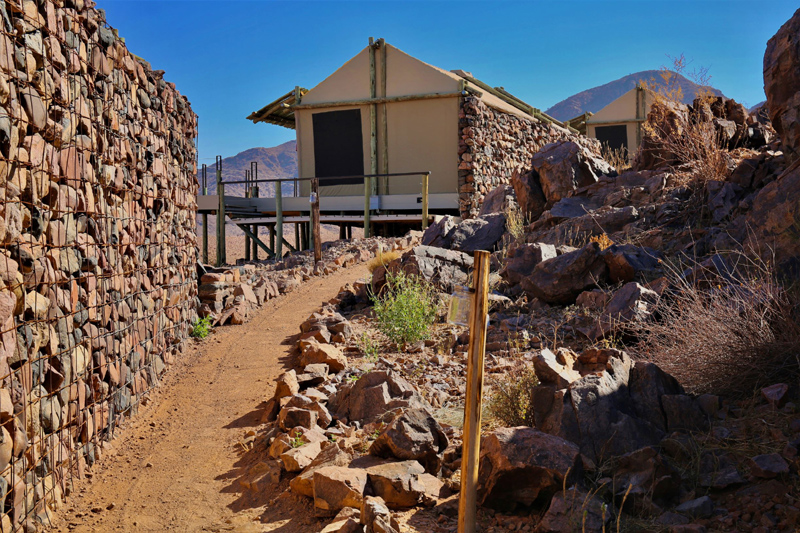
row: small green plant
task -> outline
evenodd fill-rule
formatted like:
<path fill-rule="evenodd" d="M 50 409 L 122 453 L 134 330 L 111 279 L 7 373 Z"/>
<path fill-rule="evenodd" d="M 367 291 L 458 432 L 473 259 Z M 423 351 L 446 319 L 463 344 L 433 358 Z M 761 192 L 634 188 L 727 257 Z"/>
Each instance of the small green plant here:
<path fill-rule="evenodd" d="M 351 375 L 350 375 L 345 379 L 349 382 L 355 382 L 359 380 L 360 376 L 355 374 Z"/>
<path fill-rule="evenodd" d="M 362 353 L 367 360 L 373 362 L 377 362 L 379 355 L 379 343 L 375 341 L 365 332 L 363 332 L 359 340 L 359 347 Z"/>
<path fill-rule="evenodd" d="M 523 368 L 519 373 L 510 374 L 499 379 L 495 384 L 489 405 L 489 413 L 506 427 L 522 426 L 534 427 L 534 415 L 532 407 L 532 392 L 534 387 L 540 383 L 531 366 Z"/>
<path fill-rule="evenodd" d="M 207 337 L 210 333 L 212 328 L 213 318 L 212 316 L 207 316 L 203 318 L 197 318 L 192 324 L 192 329 L 190 333 L 192 337 L 203 339 Z"/>
<path fill-rule="evenodd" d="M 420 277 L 401 272 L 386 274 L 386 285 L 380 296 L 373 295 L 374 309 L 377 320 L 377 328 L 393 342 L 399 344 L 414 343 L 429 337 L 437 312 L 437 299 L 433 288 Z"/>
<path fill-rule="evenodd" d="M 298 430 L 295 434 L 295 436 L 290 438 L 290 443 L 292 448 L 298 448 L 304 445 L 305 443 L 302 433 Z"/>
<path fill-rule="evenodd" d="M 379 437 L 381 432 L 383 428 L 383 423 L 380 423 L 378 428 L 374 430 L 368 435 L 368 439 L 371 440 L 375 440 Z"/>

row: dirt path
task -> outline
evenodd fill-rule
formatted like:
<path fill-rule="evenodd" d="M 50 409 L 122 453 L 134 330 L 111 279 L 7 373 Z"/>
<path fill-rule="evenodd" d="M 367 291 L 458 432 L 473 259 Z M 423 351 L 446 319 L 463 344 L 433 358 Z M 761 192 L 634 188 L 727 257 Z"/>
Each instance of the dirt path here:
<path fill-rule="evenodd" d="M 75 485 L 76 490 L 56 517 L 55 530 L 79 532 L 118 531 L 157 532 L 163 531 L 306 532 L 316 531 L 319 526 L 307 501 L 284 495 L 271 500 L 282 492 L 280 486 L 263 494 L 245 490 L 238 481 L 257 457 L 254 449 L 247 453 L 242 443 L 248 429 L 258 425 L 261 413 L 258 406 L 273 394 L 275 378 L 289 366 L 299 324 L 323 302 L 335 296 L 341 286 L 365 276 L 368 270 L 362 264 L 323 278 L 313 278 L 292 293 L 269 301 L 246 325 L 222 328 L 209 339 L 190 348 L 180 363 L 169 371 L 155 397 L 112 442 L 112 450 L 93 470 L 93 477 Z"/>

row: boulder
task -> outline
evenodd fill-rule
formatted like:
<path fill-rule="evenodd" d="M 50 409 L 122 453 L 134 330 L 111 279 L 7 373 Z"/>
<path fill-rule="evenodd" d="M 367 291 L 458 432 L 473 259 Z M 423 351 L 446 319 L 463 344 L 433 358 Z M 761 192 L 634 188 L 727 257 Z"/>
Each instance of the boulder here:
<path fill-rule="evenodd" d="M 515 170 L 512 175 L 511 182 L 520 210 L 526 219 L 532 222 L 538 219 L 546 209 L 547 201 L 542 190 L 538 173 L 534 170 L 525 173 Z"/>
<path fill-rule="evenodd" d="M 566 197 L 572 196 L 578 189 L 597 182 L 600 176 L 611 173 L 613 169 L 608 163 L 593 154 L 583 147 L 572 141 L 562 140 L 543 146 L 532 158 L 532 168 L 537 172 L 542 191 L 548 203 L 552 204 Z"/>
<path fill-rule="evenodd" d="M 321 450 L 321 442 L 312 442 L 299 447 L 290 449 L 280 455 L 280 460 L 282 461 L 284 469 L 288 472 L 299 472 L 306 468 L 317 456 Z"/>
<path fill-rule="evenodd" d="M 389 411 L 398 408 L 408 409 L 419 408 L 429 410 L 430 406 L 410 383 L 398 374 L 390 370 L 380 370 L 364 374 L 357 381 L 345 383 L 329 398 L 328 409 L 336 418 L 359 422 L 363 424 L 373 422 Z"/>
<path fill-rule="evenodd" d="M 424 232 L 421 239 L 422 246 L 429 246 L 449 249 L 451 244 L 451 238 L 453 233 L 461 219 L 449 215 L 445 215 L 429 226 Z"/>
<path fill-rule="evenodd" d="M 783 407 L 787 399 L 786 395 L 789 389 L 788 385 L 784 383 L 778 383 L 761 389 L 761 396 L 772 406 L 778 408 Z"/>
<path fill-rule="evenodd" d="M 646 420 L 662 432 L 667 433 L 667 422 L 660 399 L 665 395 L 672 395 L 683 394 L 683 389 L 676 379 L 662 370 L 655 364 L 644 361 L 637 361 L 631 369 L 628 386 L 629 393 L 634 407 L 635 414 L 640 418 Z"/>
<path fill-rule="evenodd" d="M 789 163 L 795 162 L 800 154 L 800 103 L 800 45 L 797 38 L 800 33 L 800 10 L 799 8 L 768 42 L 763 63 L 764 87 L 766 95 L 766 104 L 772 124 L 781 140 L 784 153 Z"/>
<path fill-rule="evenodd" d="M 446 291 L 450 291 L 456 284 L 463 285 L 467 283 L 468 275 L 473 265 L 473 259 L 470 254 L 428 246 L 417 246 L 404 255 L 400 260 L 400 268 L 408 274 L 417 275 Z M 383 287 L 377 287 L 373 282 L 373 289 L 377 291 Z"/>
<path fill-rule="evenodd" d="M 681 480 L 680 473 L 673 468 L 659 453 L 655 447 L 645 447 L 617 458 L 614 466 L 608 474 L 614 477 L 614 497 L 621 500 L 627 493 L 630 504 L 638 514 L 649 514 L 658 507 L 652 505 L 652 500 L 658 500 L 670 498 L 679 491 Z"/>
<path fill-rule="evenodd" d="M 434 476 L 424 472 L 424 468 L 416 461 L 403 461 L 380 464 L 367 468 L 369 483 L 374 494 L 382 498 L 390 509 L 396 509 L 409 508 L 417 505 L 426 497 L 438 498 L 444 484 Z"/>
<path fill-rule="evenodd" d="M 451 248 L 463 252 L 473 252 L 477 250 L 482 250 L 493 251 L 505 232 L 505 225 L 506 221 L 504 213 L 496 213 L 476 218 L 468 219 L 461 222 L 451 234 Z"/>
<path fill-rule="evenodd" d="M 315 364 L 325 364 L 334 372 L 338 372 L 347 368 L 347 360 L 340 348 L 327 344 L 320 344 L 319 342 L 311 341 L 305 345 L 300 356 L 300 365 L 305 366 Z"/>
<path fill-rule="evenodd" d="M 524 244 L 512 245 L 509 249 L 505 264 L 501 270 L 500 275 L 511 287 L 520 284 L 524 278 L 530 276 L 536 266 L 543 261 L 557 257 L 555 246 L 541 243 Z"/>
<path fill-rule="evenodd" d="M 666 394 L 661 397 L 661 404 L 665 414 L 667 425 L 669 431 L 706 431 L 710 425 L 707 417 L 700 408 L 696 401 L 692 397 L 681 394 Z"/>
<path fill-rule="evenodd" d="M 278 421 L 280 428 L 285 431 L 289 431 L 296 427 L 301 427 L 311 429 L 317 425 L 318 415 L 315 411 L 300 408 L 290 407 L 285 407 L 279 412 Z"/>
<path fill-rule="evenodd" d="M 635 282 L 628 282 L 615 292 L 609 301 L 594 333 L 594 338 L 598 338 L 606 335 L 614 329 L 620 329 L 633 322 L 641 322 L 648 318 L 655 310 L 659 297 L 657 293 Z"/>
<path fill-rule="evenodd" d="M 291 396 L 298 393 L 300 389 L 297 379 L 295 370 L 290 370 L 280 375 L 277 379 L 276 389 L 273 397 L 279 399 L 287 396 Z"/>
<path fill-rule="evenodd" d="M 753 457 L 747 462 L 752 475 L 759 478 L 770 479 L 789 472 L 789 466 L 782 456 L 776 453 L 760 455 Z"/>
<path fill-rule="evenodd" d="M 398 523 L 391 514 L 384 501 L 379 497 L 367 496 L 363 501 L 361 507 L 360 518 L 361 524 L 365 526 L 365 533 L 400 533 L 400 527 Z"/>
<path fill-rule="evenodd" d="M 478 488 L 478 504 L 500 510 L 513 510 L 517 505 L 530 506 L 536 502 L 544 503 L 565 486 L 570 487 L 582 474 L 582 463 L 579 450 L 577 446 L 560 438 L 529 427 L 500 428 L 482 438 Z"/>
<path fill-rule="evenodd" d="M 352 456 L 337 445 L 329 445 L 320 451 L 316 456 L 303 470 L 300 474 L 292 479 L 290 483 L 290 487 L 293 492 L 309 497 L 313 498 L 313 475 L 315 471 L 328 466 L 347 466 L 352 459 Z"/>
<path fill-rule="evenodd" d="M 660 258 L 661 254 L 657 251 L 652 249 L 628 244 L 620 245 L 615 243 L 601 252 L 609 270 L 609 279 L 614 283 L 634 281 L 637 277 L 654 277 L 659 270 Z"/>
<path fill-rule="evenodd" d="M 479 217 L 495 213 L 504 213 L 516 207 L 516 201 L 513 187 L 504 183 L 493 189 L 484 196 L 479 214 Z"/>
<path fill-rule="evenodd" d="M 800 162 L 796 162 L 773 181 L 764 186 L 754 197 L 752 207 L 746 216 L 747 240 L 745 246 L 749 246 L 754 250 L 759 250 L 773 258 L 780 265 L 797 262 L 800 255 L 800 240 L 797 236 L 800 226 Z"/>
<path fill-rule="evenodd" d="M 581 378 L 580 373 L 573 369 L 574 360 L 559 359 L 553 352 L 544 347 L 539 353 L 534 356 L 533 361 L 534 371 L 540 382 L 544 384 L 552 384 L 558 389 L 563 389 L 568 387 L 570 383 Z"/>
<path fill-rule="evenodd" d="M 415 460 L 420 462 L 428 473 L 436 474 L 439 470 L 441 463 L 440 454 L 447 448 L 448 439 L 440 425 L 425 409 L 419 408 L 405 409 L 388 423 L 372 444 L 369 451 L 373 455 L 380 457 L 392 457 L 404 460 Z"/>
<path fill-rule="evenodd" d="M 675 508 L 675 512 L 694 518 L 707 518 L 711 516 L 714 510 L 715 506 L 712 499 L 708 496 L 705 496 L 687 501 Z"/>
<path fill-rule="evenodd" d="M 648 127 L 644 128 L 644 133 L 640 147 L 633 164 L 634 169 L 639 171 L 646 170 L 653 170 L 665 166 L 671 166 L 680 163 L 682 154 L 670 152 L 669 147 L 664 145 L 662 140 L 666 137 L 681 138 L 685 133 L 689 124 L 689 108 L 684 104 L 665 99 L 658 99 L 651 105 L 647 120 Z"/>
<path fill-rule="evenodd" d="M 603 509 L 608 506 L 604 501 L 595 495 L 574 487 L 565 492 L 561 491 L 554 495 L 547 510 L 536 529 L 537 533 L 572 533 L 576 531 L 581 531 L 587 533 L 605 531 L 611 520 L 612 512 Z"/>
<path fill-rule="evenodd" d="M 600 253 L 599 245 L 593 241 L 582 248 L 539 263 L 534 269 L 531 275 L 523 280 L 522 287 L 525 291 L 550 304 L 568 304 L 573 303 L 578 295 L 582 292 L 593 287 L 607 277 L 607 266 Z"/>
<path fill-rule="evenodd" d="M 313 492 L 315 511 L 318 516 L 332 516 L 345 507 L 353 507 L 360 508 L 367 483 L 367 474 L 365 470 L 338 466 L 325 466 L 314 471 L 313 478 Z"/>

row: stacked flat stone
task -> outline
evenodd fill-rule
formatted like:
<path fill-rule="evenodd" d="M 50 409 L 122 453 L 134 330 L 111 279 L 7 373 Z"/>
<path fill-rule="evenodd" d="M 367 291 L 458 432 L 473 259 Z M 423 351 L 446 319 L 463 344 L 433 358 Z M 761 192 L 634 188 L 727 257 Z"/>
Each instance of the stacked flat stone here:
<path fill-rule="evenodd" d="M 586 147 L 599 156 L 600 144 L 595 140 L 574 134 L 563 128 L 534 119 L 530 119 L 501 111 L 486 105 L 479 97 L 471 96 L 461 99 L 459 118 L 460 137 L 459 146 L 459 207 L 462 218 L 470 218 L 478 215 L 485 195 L 500 185 L 510 183 L 511 176 L 516 172 L 524 173 L 530 170 L 532 156 L 547 144 L 562 139 L 569 139 Z"/>
<path fill-rule="evenodd" d="M 5 502 L 0 519 L 2 532 L 31 527 L 60 505 L 73 477 L 81 477 L 102 451 L 103 442 L 122 418 L 129 416 L 182 349 L 197 308 L 196 264 L 198 256 L 195 230 L 197 118 L 189 104 L 163 76 L 127 50 L 123 40 L 105 24 L 105 13 L 86 0 L 0 0 L 0 231 L 0 499 Z"/>

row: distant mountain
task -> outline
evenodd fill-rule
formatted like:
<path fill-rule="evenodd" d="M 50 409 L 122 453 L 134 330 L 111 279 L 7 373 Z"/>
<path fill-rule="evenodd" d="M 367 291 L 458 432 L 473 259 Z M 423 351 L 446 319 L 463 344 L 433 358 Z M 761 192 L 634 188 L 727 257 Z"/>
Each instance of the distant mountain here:
<path fill-rule="evenodd" d="M 636 86 L 638 82 L 643 81 L 663 86 L 664 82 L 660 70 L 649 70 L 631 74 L 614 81 L 578 93 L 565 99 L 546 110 L 547 114 L 559 120 L 568 120 L 588 111 L 595 113 Z M 677 83 L 682 88 L 684 96 L 683 103 L 691 103 L 694 99 L 701 86 L 679 74 L 672 73 L 677 77 Z M 724 96 L 720 91 L 711 87 L 711 92 L 718 96 Z"/>
<path fill-rule="evenodd" d="M 259 147 L 249 149 L 222 160 L 222 182 L 239 181 L 245 180 L 245 172 L 250 170 L 252 161 L 257 162 L 257 179 L 290 178 L 297 177 L 297 164 L 296 141 L 290 141 L 271 148 Z M 208 190 L 209 194 L 216 194 L 216 172 L 214 163 L 207 164 Z M 237 184 L 224 187 L 226 195 L 244 196 L 244 184 Z M 258 184 L 260 196 L 274 196 L 274 183 L 262 183 Z M 283 183 L 284 196 L 293 193 L 293 182 Z M 198 169 L 198 180 L 200 181 L 200 169 Z"/>

